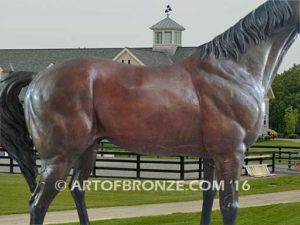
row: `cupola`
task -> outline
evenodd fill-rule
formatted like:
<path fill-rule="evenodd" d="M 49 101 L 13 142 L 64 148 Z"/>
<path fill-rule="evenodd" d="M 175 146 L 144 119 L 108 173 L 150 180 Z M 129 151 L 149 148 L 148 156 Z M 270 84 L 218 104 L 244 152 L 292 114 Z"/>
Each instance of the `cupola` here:
<path fill-rule="evenodd" d="M 185 29 L 185 28 L 170 18 L 168 7 L 166 11 L 167 15 L 166 18 L 160 21 L 154 25 L 149 28 L 154 31 L 153 32 L 153 51 L 158 51 L 165 52 L 171 55 L 174 55 L 176 51 L 177 47 L 181 46 L 182 44 L 182 33 Z"/>

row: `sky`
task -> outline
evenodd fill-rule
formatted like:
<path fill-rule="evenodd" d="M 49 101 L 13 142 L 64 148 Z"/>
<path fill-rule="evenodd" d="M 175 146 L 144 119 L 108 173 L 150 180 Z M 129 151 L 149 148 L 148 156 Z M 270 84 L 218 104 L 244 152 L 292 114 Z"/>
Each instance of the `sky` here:
<path fill-rule="evenodd" d="M 149 27 L 166 17 L 164 10 L 169 3 L 173 10 L 169 16 L 187 29 L 183 33 L 183 46 L 198 46 L 213 39 L 216 36 L 226 30 L 251 11 L 264 2 L 264 0 L 220 0 L 216 1 L 208 0 L 137 0 L 77 0 L 0 0 L 0 49 L 24 49 L 57 48 L 90 48 L 129 47 L 152 47 L 153 35 Z M 279 70 L 281 72 L 300 62 L 300 37 L 289 51 L 282 64 Z"/>

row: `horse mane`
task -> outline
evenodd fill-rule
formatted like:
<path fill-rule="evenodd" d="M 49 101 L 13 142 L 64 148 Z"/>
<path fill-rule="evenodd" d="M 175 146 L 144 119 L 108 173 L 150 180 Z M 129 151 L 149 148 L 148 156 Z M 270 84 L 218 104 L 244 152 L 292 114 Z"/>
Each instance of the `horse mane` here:
<path fill-rule="evenodd" d="M 245 52 L 248 45 L 252 43 L 259 44 L 267 38 L 271 36 L 274 30 L 279 26 L 284 26 L 287 21 L 291 18 L 293 14 L 293 10 L 288 1 L 276 0 L 269 0 L 243 18 L 237 24 L 230 28 L 226 31 L 213 39 L 212 41 L 198 47 L 200 53 L 201 59 L 212 54 L 217 58 L 222 56 L 226 57 L 230 57 L 236 60 L 238 59 L 240 54 Z"/>

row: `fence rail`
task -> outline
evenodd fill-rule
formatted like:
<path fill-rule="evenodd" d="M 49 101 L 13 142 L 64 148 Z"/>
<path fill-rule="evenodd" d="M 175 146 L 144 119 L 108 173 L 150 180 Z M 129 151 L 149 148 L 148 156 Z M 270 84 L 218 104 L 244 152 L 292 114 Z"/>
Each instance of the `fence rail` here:
<path fill-rule="evenodd" d="M 263 149 L 267 151 L 271 151 L 271 152 L 275 151 L 276 155 L 275 154 L 275 158 L 279 163 L 286 162 L 287 162 L 288 168 L 291 169 L 291 167 L 293 164 L 293 162 L 300 162 L 300 147 L 288 146 L 268 146 L 258 145 L 256 146 L 252 146 L 251 149 Z M 259 152 L 255 150 L 254 152 Z M 251 152 L 249 151 L 248 151 L 246 152 Z"/>
<path fill-rule="evenodd" d="M 168 157 L 158 158 L 154 156 L 145 156 L 138 154 L 134 153 L 114 151 L 101 150 L 97 152 L 99 157 L 100 154 L 100 158 L 97 157 L 96 161 L 96 165 L 93 171 L 93 176 L 98 176 L 98 170 L 133 171 L 135 175 L 130 177 L 126 176 L 126 178 L 151 179 L 168 179 L 168 177 L 159 176 L 155 176 L 155 174 L 171 174 L 178 175 L 178 179 L 182 180 L 187 179 L 202 179 L 202 159 L 189 159 L 185 157 Z M 116 163 L 120 163 L 119 167 L 113 166 L 97 166 L 97 162 L 108 162 L 112 164 Z M 144 173 L 150 173 L 155 177 L 148 176 L 146 177 L 142 175 Z M 105 175 L 101 175 L 101 177 L 118 177 L 120 176 Z M 109 158 L 104 156 L 111 155 L 114 157 Z M 193 176 L 186 177 L 187 174 L 193 174 Z M 176 168 L 165 169 L 164 167 L 169 168 L 171 166 Z M 128 169 L 128 164 L 132 165 Z M 187 166 L 192 167 L 193 168 L 187 168 Z M 124 158 L 120 158 L 121 155 Z"/>
<path fill-rule="evenodd" d="M 203 176 L 203 162 L 201 158 L 191 157 L 168 157 L 146 156 L 126 151 L 108 142 L 100 142 L 95 166 L 92 172 L 92 176 L 97 177 L 122 178 L 155 179 L 175 179 L 182 180 L 201 179 Z M 295 147 L 277 146 L 254 146 L 253 149 L 264 149 L 262 150 L 250 150 L 246 152 L 245 165 L 252 163 L 257 163 L 261 164 L 266 163 L 273 173 L 275 172 L 275 161 L 287 161 L 288 168 L 291 168 L 292 162 L 296 160 L 300 160 L 300 148 Z M 0 172 L 13 173 L 19 173 L 18 165 L 8 156 L 3 155 L 4 150 L 0 148 Z M 37 160 L 38 167 L 40 167 L 39 157 Z M 245 169 L 244 171 L 245 175 L 247 173 Z"/>

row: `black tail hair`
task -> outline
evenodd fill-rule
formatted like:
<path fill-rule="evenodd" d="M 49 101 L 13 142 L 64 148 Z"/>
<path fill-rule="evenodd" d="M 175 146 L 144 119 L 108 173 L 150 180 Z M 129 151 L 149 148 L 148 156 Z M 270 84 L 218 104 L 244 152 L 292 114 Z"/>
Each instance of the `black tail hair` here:
<path fill-rule="evenodd" d="M 30 137 L 26 126 L 23 107 L 19 99 L 20 90 L 31 82 L 35 73 L 31 72 L 21 72 L 12 72 L 4 79 L 0 81 L 0 117 L 1 121 L 0 139 L 0 143 L 10 156 L 12 158 L 18 163 L 19 167 L 29 186 L 31 192 L 33 192 L 36 186 L 36 181 L 37 171 L 36 160 L 33 143 Z"/>

